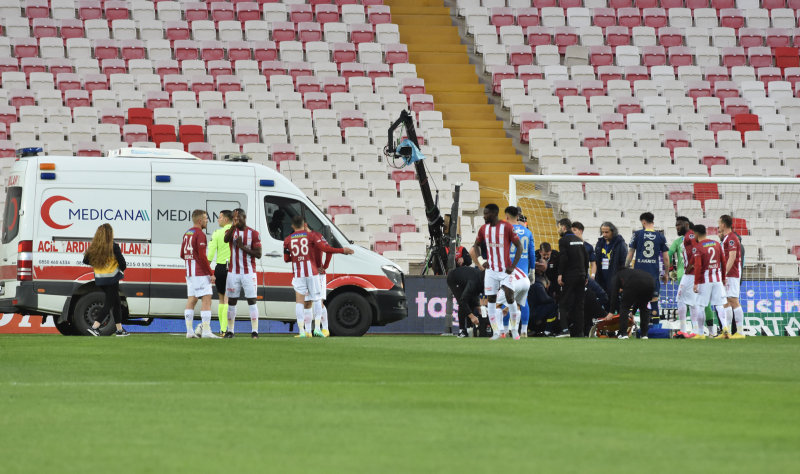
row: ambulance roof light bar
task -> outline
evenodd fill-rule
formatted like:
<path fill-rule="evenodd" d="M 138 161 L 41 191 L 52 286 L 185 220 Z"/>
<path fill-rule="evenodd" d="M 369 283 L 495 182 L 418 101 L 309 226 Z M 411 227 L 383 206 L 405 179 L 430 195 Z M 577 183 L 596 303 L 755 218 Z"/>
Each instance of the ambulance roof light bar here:
<path fill-rule="evenodd" d="M 182 150 L 159 148 L 130 147 L 111 150 L 107 153 L 109 158 L 137 158 L 172 159 L 199 160 L 199 158 Z"/>

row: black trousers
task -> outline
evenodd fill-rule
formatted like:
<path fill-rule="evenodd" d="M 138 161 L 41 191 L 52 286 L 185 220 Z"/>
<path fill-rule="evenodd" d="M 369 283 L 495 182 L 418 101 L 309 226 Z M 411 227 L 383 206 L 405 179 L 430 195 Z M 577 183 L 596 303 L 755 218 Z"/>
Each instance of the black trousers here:
<path fill-rule="evenodd" d="M 121 324 L 122 320 L 121 309 L 121 302 L 119 294 L 119 282 L 109 285 L 98 286 L 103 290 L 105 297 L 104 304 L 100 311 L 96 320 L 102 323 L 109 315 L 109 312 L 111 312 L 115 324 Z"/>
<path fill-rule="evenodd" d="M 647 336 L 649 327 L 650 317 L 650 312 L 647 307 L 651 298 L 651 294 L 643 295 L 632 295 L 632 297 L 626 297 L 625 293 L 623 292 L 619 315 L 620 317 L 619 321 L 620 333 L 627 335 L 628 315 L 634 313 L 638 310 L 640 315 L 641 335 Z"/>
<path fill-rule="evenodd" d="M 226 294 L 226 284 L 228 271 L 227 268 L 227 264 L 217 264 L 214 271 L 215 275 L 215 284 L 218 294 Z"/>
<path fill-rule="evenodd" d="M 584 312 L 585 290 L 586 276 L 566 276 L 562 277 L 564 285 L 561 288 L 561 294 L 559 298 L 559 306 L 561 330 L 569 329 L 571 337 L 584 337 Z"/>
<path fill-rule="evenodd" d="M 480 306 L 480 301 L 476 298 L 468 303 L 470 305 L 459 305 L 458 314 L 458 322 L 460 330 L 465 331 L 467 328 L 472 326 L 472 322 L 467 316 L 472 313 L 472 309 Z M 475 317 L 481 318 L 481 314 L 476 314 Z"/>

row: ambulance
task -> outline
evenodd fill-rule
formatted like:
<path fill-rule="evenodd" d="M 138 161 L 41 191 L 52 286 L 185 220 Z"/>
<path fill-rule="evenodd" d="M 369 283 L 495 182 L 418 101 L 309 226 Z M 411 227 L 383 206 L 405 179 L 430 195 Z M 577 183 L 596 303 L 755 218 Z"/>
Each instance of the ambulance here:
<path fill-rule="evenodd" d="M 384 325 L 408 316 L 403 274 L 395 264 L 378 254 L 353 244 L 303 192 L 275 170 L 243 159 L 235 161 L 206 161 L 177 149 L 125 148 L 110 152 L 106 157 L 32 156 L 18 158 L 5 178 L 7 190 L 0 255 L 0 312 L 53 316 L 57 328 L 64 335 L 84 335 L 103 303 L 103 293 L 94 285 L 92 268 L 82 264 L 83 255 L 99 225 L 109 222 L 128 264 L 120 288 L 124 319 L 130 324 L 147 324 L 155 318 L 182 318 L 186 299 L 185 269 L 179 249 L 184 232 L 191 227 L 191 211 L 204 208 L 209 215 L 208 240 L 217 226 L 217 218 L 221 210 L 242 208 L 247 212 L 247 224 L 260 233 L 264 254 L 258 261 L 258 305 L 262 318 L 291 322 L 295 320 L 295 295 L 291 283 L 291 265 L 283 260 L 283 239 L 291 233 L 291 218 L 299 214 L 334 247 L 354 249 L 354 255 L 335 254 L 328 271 L 327 304 L 332 335 L 361 336 L 373 325 Z M 248 316 L 246 304 L 242 298 L 237 314 Z M 114 328 L 110 322 L 103 326 L 103 333 L 110 334 Z"/>

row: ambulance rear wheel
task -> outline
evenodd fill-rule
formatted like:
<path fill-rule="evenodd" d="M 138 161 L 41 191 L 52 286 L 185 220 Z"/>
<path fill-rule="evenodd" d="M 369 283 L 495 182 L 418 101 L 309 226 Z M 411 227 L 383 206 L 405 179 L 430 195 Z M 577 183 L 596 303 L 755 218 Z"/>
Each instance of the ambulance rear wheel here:
<path fill-rule="evenodd" d="M 88 329 L 93 323 L 102 309 L 105 297 L 102 291 L 94 291 L 81 297 L 77 302 L 71 316 L 72 324 L 79 335 L 89 335 Z M 110 315 L 101 322 L 100 331 L 102 335 L 110 335 L 115 332 L 115 326 Z"/>
<path fill-rule="evenodd" d="M 328 316 L 331 333 L 336 336 L 362 336 L 367 332 L 372 323 L 372 313 L 370 305 L 364 297 L 354 292 L 348 292 L 337 295 L 328 305 Z"/>
<path fill-rule="evenodd" d="M 55 315 L 53 316 L 55 326 L 59 333 L 67 336 L 72 335 L 76 335 L 77 333 L 72 323 L 68 317 L 63 317 L 60 315 Z"/>

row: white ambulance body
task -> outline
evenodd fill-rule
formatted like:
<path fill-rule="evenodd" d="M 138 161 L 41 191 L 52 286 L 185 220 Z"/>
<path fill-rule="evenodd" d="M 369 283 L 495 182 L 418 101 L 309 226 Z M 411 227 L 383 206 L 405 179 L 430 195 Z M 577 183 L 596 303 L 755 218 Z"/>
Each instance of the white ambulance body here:
<path fill-rule="evenodd" d="M 92 269 L 82 263 L 83 254 L 99 225 L 107 222 L 113 226 L 116 241 L 121 245 L 128 267 L 120 284 L 125 316 L 131 318 L 182 318 L 186 299 L 185 271 L 179 248 L 184 232 L 191 227 L 191 214 L 194 209 L 204 209 L 209 213 L 208 240 L 217 227 L 216 218 L 221 210 L 240 208 L 246 209 L 248 225 L 260 233 L 264 254 L 258 262 L 258 300 L 260 314 L 268 319 L 294 321 L 294 293 L 291 283 L 291 266 L 283 260 L 283 239 L 291 232 L 290 219 L 301 212 L 312 229 L 324 233 L 332 246 L 353 248 L 354 255 L 334 255 L 328 274 L 328 307 L 332 333 L 340 335 L 363 335 L 371 325 L 383 325 L 404 318 L 407 314 L 402 272 L 386 258 L 353 244 L 292 182 L 267 166 L 246 162 L 203 161 L 177 150 L 127 148 L 110 153 L 108 157 L 36 156 L 17 159 L 6 179 L 7 191 L 0 259 L 0 312 L 51 315 L 63 334 L 82 334 L 102 304 L 102 293 L 94 286 Z M 247 316 L 246 304 L 242 301 L 237 313 Z M 109 333 L 112 323 L 103 327 Z"/>

